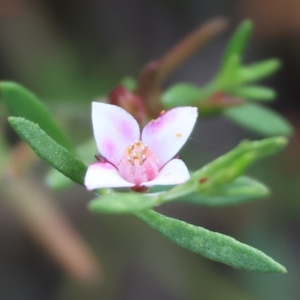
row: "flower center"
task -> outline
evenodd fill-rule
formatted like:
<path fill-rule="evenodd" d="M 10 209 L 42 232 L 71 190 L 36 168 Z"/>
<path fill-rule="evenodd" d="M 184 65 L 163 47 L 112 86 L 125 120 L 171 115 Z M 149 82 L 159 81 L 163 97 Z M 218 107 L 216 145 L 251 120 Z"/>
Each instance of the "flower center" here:
<path fill-rule="evenodd" d="M 118 165 L 118 169 L 121 176 L 126 180 L 133 183 L 138 186 L 143 182 L 149 181 L 155 178 L 159 171 L 159 167 L 157 158 L 154 153 L 150 150 L 146 144 L 144 144 L 140 141 L 136 141 L 130 145 L 126 148 L 123 157 Z"/>

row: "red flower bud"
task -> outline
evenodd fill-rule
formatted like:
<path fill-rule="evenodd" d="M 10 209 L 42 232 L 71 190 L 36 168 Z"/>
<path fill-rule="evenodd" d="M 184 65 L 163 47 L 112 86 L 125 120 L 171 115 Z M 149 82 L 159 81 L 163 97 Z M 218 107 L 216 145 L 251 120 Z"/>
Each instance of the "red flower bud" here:
<path fill-rule="evenodd" d="M 138 123 L 142 123 L 145 119 L 146 115 L 144 104 L 141 98 L 137 95 L 128 90 L 126 87 L 122 86 L 118 86 L 110 92 L 109 96 L 108 94 L 109 103 L 112 104 L 116 105 L 121 107 L 131 114 L 136 119 Z"/>

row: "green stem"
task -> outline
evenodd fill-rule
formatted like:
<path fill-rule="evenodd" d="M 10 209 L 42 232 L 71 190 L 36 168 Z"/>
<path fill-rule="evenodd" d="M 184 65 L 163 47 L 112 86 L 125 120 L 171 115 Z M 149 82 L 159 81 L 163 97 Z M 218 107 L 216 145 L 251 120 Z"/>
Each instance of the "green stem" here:
<path fill-rule="evenodd" d="M 158 194 L 157 201 L 157 205 L 160 205 L 166 203 L 171 202 L 178 199 L 196 192 L 197 191 L 197 187 L 194 185 L 188 186 L 184 185 L 180 185 L 178 186 L 177 186 L 167 192 L 165 192 Z"/>

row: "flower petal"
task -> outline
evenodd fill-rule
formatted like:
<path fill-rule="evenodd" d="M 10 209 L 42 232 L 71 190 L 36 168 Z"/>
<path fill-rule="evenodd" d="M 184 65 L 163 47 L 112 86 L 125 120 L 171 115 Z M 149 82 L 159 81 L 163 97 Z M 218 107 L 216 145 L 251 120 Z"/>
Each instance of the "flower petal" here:
<path fill-rule="evenodd" d="M 92 121 L 94 134 L 99 153 L 116 166 L 120 161 L 126 148 L 127 147 L 136 140 L 140 140 L 140 130 L 137 121 L 127 112 L 118 106 L 97 102 L 92 102 Z"/>
<path fill-rule="evenodd" d="M 165 165 L 154 180 L 146 182 L 144 182 L 140 185 L 144 186 L 142 185 L 149 187 L 156 185 L 174 185 L 183 183 L 187 181 L 190 177 L 189 172 L 186 166 L 182 160 L 178 159 L 173 159 Z"/>
<path fill-rule="evenodd" d="M 84 183 L 86 187 L 88 190 L 92 190 L 97 188 L 120 187 L 131 187 L 135 185 L 125 180 L 119 175 L 118 171 L 114 166 L 109 163 L 98 162 L 89 166 L 86 174 Z"/>
<path fill-rule="evenodd" d="M 181 148 L 184 145 L 191 133 L 195 124 L 197 117 L 197 108 L 193 107 L 179 107 L 170 110 L 162 114 L 160 117 L 146 125 L 142 133 L 142 142 L 148 145 L 150 150 L 158 157 L 160 168 L 173 157 Z"/>

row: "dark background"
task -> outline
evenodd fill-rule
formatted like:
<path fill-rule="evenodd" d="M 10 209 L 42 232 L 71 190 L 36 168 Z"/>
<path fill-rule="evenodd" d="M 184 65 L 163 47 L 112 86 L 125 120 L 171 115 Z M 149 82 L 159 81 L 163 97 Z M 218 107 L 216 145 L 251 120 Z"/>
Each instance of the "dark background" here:
<path fill-rule="evenodd" d="M 272 107 L 288 118 L 296 130 L 286 150 L 279 155 L 260 162 L 250 169 L 249 173 L 265 183 L 272 189 L 272 196 L 265 200 L 227 208 L 207 208 L 186 204 L 175 203 L 159 208 L 162 213 L 214 231 L 224 233 L 263 251 L 288 268 L 288 274 L 265 275 L 236 270 L 188 252 L 162 237 L 132 216 L 116 216 L 94 215 L 87 211 L 86 202 L 94 196 L 77 185 L 64 192 L 53 192 L 44 187 L 43 177 L 47 168 L 46 163 L 36 162 L 27 174 L 38 188 L 51 199 L 82 237 L 102 266 L 101 280 L 92 275 L 79 279 L 51 254 L 22 217 L 22 210 L 13 205 L 2 183 L 0 193 L 0 300 L 58 299 L 63 300 L 92 299 L 136 300 L 218 299 L 243 300 L 258 299 L 265 300 L 300 299 L 299 273 L 300 151 L 299 129 L 300 77 L 300 2 L 295 0 L 243 0 L 239 1 L 167 0 L 96 1 L 44 0 L 0 0 L 0 79 L 17 81 L 36 93 L 54 113 L 76 144 L 92 136 L 90 121 L 90 102 L 105 95 L 127 75 L 136 76 L 145 63 L 164 54 L 168 49 L 201 23 L 217 16 L 226 16 L 230 21 L 230 28 L 200 50 L 183 66 L 171 75 L 167 85 L 176 81 L 190 82 L 201 85 L 206 83 L 217 73 L 222 52 L 232 32 L 243 19 L 250 18 L 255 23 L 255 30 L 245 57 L 245 63 L 272 57 L 281 58 L 284 67 L 264 83 L 277 90 L 279 96 Z M 242 139 L 261 139 L 259 135 L 242 129 L 220 117 L 198 121 L 197 128 L 180 154 L 191 168 L 196 169 L 234 147 Z M 0 105 L 1 131 L 12 146 L 17 140 L 5 121 L 4 107 Z M 28 196 L 32 192 L 28 186 Z"/>

